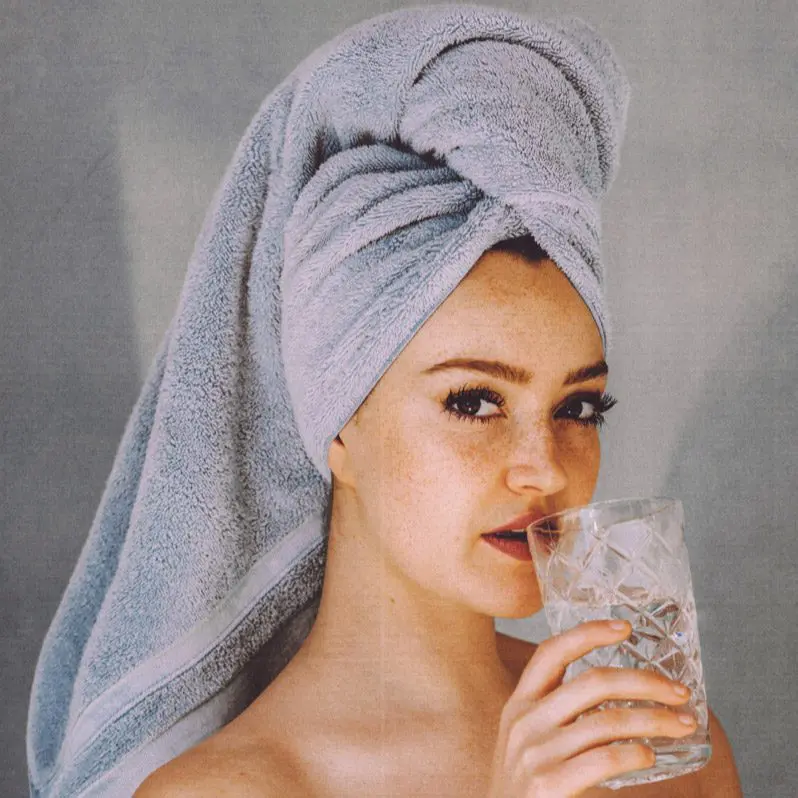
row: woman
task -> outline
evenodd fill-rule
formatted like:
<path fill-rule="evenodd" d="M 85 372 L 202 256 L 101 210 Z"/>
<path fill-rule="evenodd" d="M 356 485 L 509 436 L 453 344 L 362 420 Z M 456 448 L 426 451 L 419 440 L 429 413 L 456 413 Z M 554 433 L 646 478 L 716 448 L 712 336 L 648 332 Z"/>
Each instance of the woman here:
<path fill-rule="evenodd" d="M 487 543 L 485 532 L 590 501 L 599 471 L 599 426 L 613 401 L 603 392 L 607 378 L 600 335 L 582 299 L 550 259 L 534 261 L 512 251 L 489 251 L 409 343 L 329 450 L 334 489 L 325 582 L 317 621 L 299 653 L 250 708 L 216 735 L 155 773 L 135 795 L 143 797 L 178 795 L 390 795 L 559 796 L 605 794 L 587 788 L 613 776 L 652 764 L 652 751 L 641 744 L 607 747 L 608 741 L 633 737 L 686 736 L 694 730 L 674 712 L 687 700 L 666 678 L 650 672 L 606 669 L 598 680 L 585 676 L 558 688 L 565 664 L 596 646 L 617 642 L 629 633 L 603 623 L 587 624 L 543 644 L 530 662 L 536 646 L 494 633 L 493 617 L 526 617 L 542 608 L 533 566 Z M 728 740 L 712 717 L 713 758 L 704 770 L 675 780 L 625 790 L 632 796 L 740 796 Z M 605 711 L 577 721 L 579 713 L 610 697 L 661 701 L 662 709 Z"/>
<path fill-rule="evenodd" d="M 531 561 L 512 556 L 495 532 L 591 499 L 599 468 L 598 427 L 614 401 L 605 393 L 607 322 L 601 289 L 597 202 L 614 175 L 626 104 L 626 84 L 608 46 L 581 22 L 540 23 L 496 9 L 444 6 L 397 12 L 360 25 L 313 54 L 265 103 L 242 142 L 198 244 L 175 321 L 136 410 L 81 562 L 47 640 L 34 689 L 31 747 L 36 794 L 135 795 L 405 795 L 584 796 L 608 777 L 650 765 L 652 753 L 641 745 L 607 746 L 611 740 L 690 733 L 673 711 L 689 698 L 651 672 L 596 670 L 568 685 L 559 685 L 565 665 L 593 647 L 617 642 L 630 632 L 590 623 L 536 647 L 495 633 L 493 617 L 522 617 L 541 608 Z M 733 763 L 723 732 L 713 719 L 714 759 L 698 774 L 635 791 L 650 795 L 739 795 Z M 69 684 L 69 714 L 56 716 L 63 737 L 46 738 L 46 688 L 60 679 Z M 652 699 L 664 707 L 578 715 L 607 698 Z M 255 700 L 242 686 L 245 669 L 265 687 Z M 309 635 L 303 623 L 319 606 Z"/>

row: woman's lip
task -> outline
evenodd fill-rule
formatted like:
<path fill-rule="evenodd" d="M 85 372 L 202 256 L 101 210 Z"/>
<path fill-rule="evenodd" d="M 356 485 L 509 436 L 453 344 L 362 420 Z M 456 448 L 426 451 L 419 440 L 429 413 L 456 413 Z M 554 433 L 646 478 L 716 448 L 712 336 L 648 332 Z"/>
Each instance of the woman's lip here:
<path fill-rule="evenodd" d="M 546 516 L 549 513 L 537 512 L 531 512 L 517 518 L 500 527 L 496 528 L 485 534 L 491 534 L 503 531 L 523 531 L 531 524 Z"/>
<path fill-rule="evenodd" d="M 506 539 L 488 536 L 484 536 L 484 541 L 493 547 L 517 560 L 526 561 L 532 561 L 532 556 L 526 539 L 520 540 L 516 540 Z"/>

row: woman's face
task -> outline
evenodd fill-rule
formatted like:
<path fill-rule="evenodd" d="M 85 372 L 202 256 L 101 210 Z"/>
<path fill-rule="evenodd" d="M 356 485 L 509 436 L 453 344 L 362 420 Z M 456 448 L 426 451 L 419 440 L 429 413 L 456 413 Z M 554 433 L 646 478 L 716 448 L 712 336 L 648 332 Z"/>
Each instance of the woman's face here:
<path fill-rule="evenodd" d="M 329 461 L 336 480 L 334 514 L 345 534 L 353 536 L 407 584 L 495 617 L 521 617 L 538 611 L 541 601 L 532 563 L 512 557 L 487 543 L 482 535 L 528 513 L 546 514 L 590 501 L 598 476 L 600 453 L 598 426 L 606 377 L 598 367 L 594 376 L 575 373 L 603 362 L 603 349 L 596 323 L 575 289 L 551 261 L 533 263 L 514 253 L 487 252 L 411 340 L 331 447 Z M 498 363 L 511 367 L 502 375 Z"/>

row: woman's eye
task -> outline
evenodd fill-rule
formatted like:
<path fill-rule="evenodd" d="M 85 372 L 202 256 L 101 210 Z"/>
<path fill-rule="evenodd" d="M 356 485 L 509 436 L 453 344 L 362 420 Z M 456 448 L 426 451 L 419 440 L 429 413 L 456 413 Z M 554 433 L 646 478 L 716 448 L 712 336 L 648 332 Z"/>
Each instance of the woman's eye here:
<path fill-rule="evenodd" d="M 504 399 L 494 391 L 486 387 L 470 388 L 464 387 L 459 390 L 450 392 L 444 403 L 444 411 L 460 419 L 484 423 L 502 416 L 495 410 L 504 406 Z"/>
<path fill-rule="evenodd" d="M 505 400 L 494 391 L 484 386 L 474 388 L 465 386 L 458 390 L 450 392 L 443 404 L 445 412 L 458 419 L 486 423 L 505 416 L 500 410 L 505 404 Z M 585 427 L 601 427 L 605 422 L 605 413 L 617 404 L 617 399 L 606 393 L 592 392 L 587 394 L 577 395 L 569 398 L 555 414 L 555 418 L 562 418 Z"/>
<path fill-rule="evenodd" d="M 596 415 L 596 409 L 592 402 L 580 399 L 569 402 L 566 408 L 571 415 L 576 420 L 584 420 L 592 418 Z"/>
<path fill-rule="evenodd" d="M 605 422 L 605 413 L 617 404 L 617 399 L 606 393 L 602 394 L 597 392 L 592 394 L 572 397 L 562 406 L 566 418 L 575 422 L 579 425 L 601 427 Z"/>

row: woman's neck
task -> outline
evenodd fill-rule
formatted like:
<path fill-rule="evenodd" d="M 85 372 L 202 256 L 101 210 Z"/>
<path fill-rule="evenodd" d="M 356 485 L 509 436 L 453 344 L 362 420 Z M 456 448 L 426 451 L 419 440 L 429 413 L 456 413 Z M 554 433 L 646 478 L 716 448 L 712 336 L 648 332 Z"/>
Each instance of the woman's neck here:
<path fill-rule="evenodd" d="M 324 689 L 331 689 L 345 702 L 373 701 L 375 696 L 392 712 L 449 714 L 455 712 L 496 714 L 514 689 L 514 678 L 499 655 L 493 618 L 433 594 L 410 581 L 384 557 L 373 551 L 366 536 L 340 534 L 331 528 L 322 596 L 316 622 L 292 666 L 313 669 Z"/>

